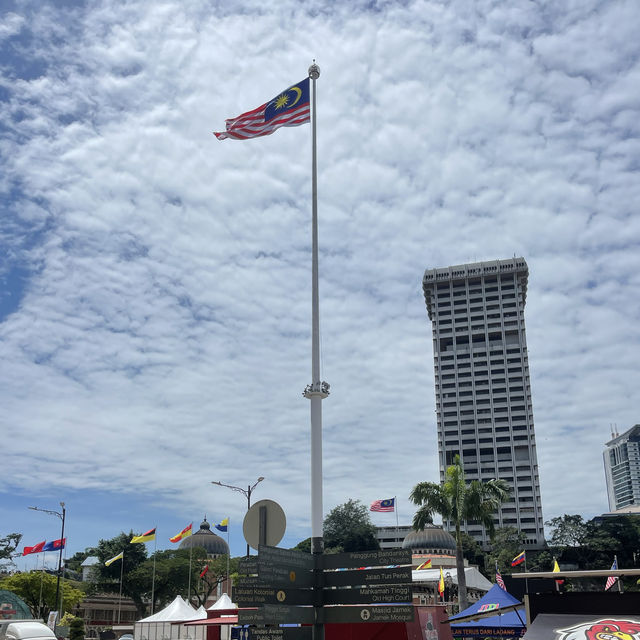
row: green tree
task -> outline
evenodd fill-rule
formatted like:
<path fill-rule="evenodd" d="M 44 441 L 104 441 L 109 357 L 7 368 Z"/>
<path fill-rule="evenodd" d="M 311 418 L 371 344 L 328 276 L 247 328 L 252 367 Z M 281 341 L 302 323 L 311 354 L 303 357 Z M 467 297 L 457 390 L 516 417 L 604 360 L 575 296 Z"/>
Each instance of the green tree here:
<path fill-rule="evenodd" d="M 494 530 L 491 539 L 491 545 L 490 550 L 485 559 L 485 566 L 488 574 L 495 570 L 496 565 L 502 574 L 512 574 L 511 561 L 516 555 L 522 552 L 526 538 L 525 534 L 514 527 L 506 526 Z"/>
<path fill-rule="evenodd" d="M 327 550 L 338 550 L 348 552 L 380 549 L 376 534 L 376 527 L 372 524 L 367 507 L 358 500 L 349 499 L 346 503 L 337 506 L 328 513 L 323 524 L 323 533 L 324 543 Z"/>
<path fill-rule="evenodd" d="M 145 612 L 144 596 L 146 589 L 142 589 L 139 581 L 135 575 L 135 569 L 147 560 L 147 552 L 144 544 L 130 544 L 134 532 L 122 533 L 109 540 L 100 539 L 94 553 L 100 561 L 93 569 L 93 583 L 91 589 L 93 593 L 101 592 L 112 593 L 118 593 L 121 571 L 123 576 L 122 585 L 122 593 L 133 600 L 140 615 L 144 616 Z M 104 562 L 116 556 L 123 551 L 123 559 L 115 562 L 109 566 L 105 566 Z M 151 582 L 149 581 L 149 593 Z"/>
<path fill-rule="evenodd" d="M 83 619 L 79 617 L 75 617 L 70 621 L 69 628 L 69 640 L 84 640 L 85 627 Z"/>
<path fill-rule="evenodd" d="M 444 484 L 421 482 L 412 489 L 409 499 L 419 507 L 413 519 L 413 528 L 418 530 L 433 522 L 433 514 L 440 514 L 443 519 L 452 521 L 455 528 L 456 550 L 456 566 L 458 583 L 459 605 L 461 610 L 467 608 L 468 604 L 461 530 L 462 524 L 466 521 L 476 521 L 482 524 L 491 535 L 494 531 L 493 515 L 503 501 L 509 498 L 508 484 L 499 478 L 483 482 L 475 480 L 467 484 L 465 480 L 464 471 L 458 455 L 453 464 L 446 469 Z"/>
<path fill-rule="evenodd" d="M 0 580 L 0 589 L 5 589 L 18 595 L 28 606 L 34 617 L 47 619 L 50 610 L 56 610 L 55 600 L 57 577 L 42 571 L 31 571 L 11 575 Z M 62 613 L 72 610 L 86 596 L 83 591 L 73 586 L 71 581 L 61 582 L 62 594 Z"/>
<path fill-rule="evenodd" d="M 5 564 L 12 564 L 12 559 L 22 538 L 22 534 L 15 533 L 11 533 L 0 539 L 0 567 Z"/>
<path fill-rule="evenodd" d="M 311 538 L 309 537 L 299 542 L 293 549 L 307 553 L 311 553 Z"/>
<path fill-rule="evenodd" d="M 553 547 L 581 546 L 587 534 L 587 526 L 581 515 L 566 515 L 552 518 L 544 524 L 551 529 L 551 537 L 549 541 Z"/>

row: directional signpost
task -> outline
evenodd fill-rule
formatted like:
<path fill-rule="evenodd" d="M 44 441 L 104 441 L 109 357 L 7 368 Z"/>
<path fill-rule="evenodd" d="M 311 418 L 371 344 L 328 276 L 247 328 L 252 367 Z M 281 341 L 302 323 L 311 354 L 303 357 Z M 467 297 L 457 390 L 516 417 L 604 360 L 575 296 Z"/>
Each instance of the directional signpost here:
<path fill-rule="evenodd" d="M 323 555 L 319 559 L 308 553 L 260 545 L 258 555 L 241 561 L 238 571 L 247 576 L 238 580 L 234 593 L 234 599 L 240 606 L 252 608 L 238 611 L 238 624 L 254 625 L 383 622 L 404 622 L 413 620 L 411 580 L 411 552 L 407 550 L 374 551 Z M 245 640 L 308 640 L 311 627 L 283 628 L 276 627 L 264 629 L 250 627 Z M 313 563 L 319 560 L 316 571 Z"/>
<path fill-rule="evenodd" d="M 246 636 L 240 635 L 240 640 L 269 640 L 312 640 L 312 627 L 308 626 L 307 627 L 289 628 L 280 628 L 276 627 L 262 628 L 254 628 L 250 627 L 246 630 Z"/>
<path fill-rule="evenodd" d="M 360 607 L 356 606 L 346 607 L 325 607 L 323 611 L 324 613 L 324 622 L 328 623 L 391 622 L 404 622 L 413 621 L 414 617 L 414 609 L 412 605 L 399 605 L 395 606 L 364 606 Z"/>
<path fill-rule="evenodd" d="M 401 603 L 410 603 L 412 600 L 412 591 L 410 585 L 377 585 L 375 586 L 368 586 L 356 587 L 349 589 L 328 589 L 324 591 L 324 604 L 328 605 L 345 604 L 378 604 Z"/>
<path fill-rule="evenodd" d="M 272 624 L 311 624 L 315 622 L 315 615 L 313 607 L 303 607 L 280 605 L 265 605 L 259 609 L 249 609 L 243 610 L 239 609 L 238 614 L 238 624 L 244 625 L 249 624 L 271 625 Z"/>
<path fill-rule="evenodd" d="M 397 567 L 393 568 L 381 568 L 343 571 L 327 572 L 324 573 L 324 582 L 326 587 L 338 587 L 364 585 L 382 585 L 411 583 L 412 576 L 411 571 L 411 567 Z"/>
<path fill-rule="evenodd" d="M 322 563 L 324 569 L 372 567 L 382 567 L 390 565 L 411 565 L 412 561 L 412 555 L 410 550 L 396 549 L 389 550 L 376 550 L 360 552 L 353 552 L 323 555 L 323 559 Z"/>

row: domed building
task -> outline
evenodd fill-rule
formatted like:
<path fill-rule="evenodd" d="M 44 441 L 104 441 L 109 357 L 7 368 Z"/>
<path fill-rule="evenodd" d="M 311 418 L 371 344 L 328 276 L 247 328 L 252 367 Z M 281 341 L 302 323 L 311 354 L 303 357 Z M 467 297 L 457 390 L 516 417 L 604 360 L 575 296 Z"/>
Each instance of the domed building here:
<path fill-rule="evenodd" d="M 402 544 L 402 549 L 410 549 L 413 555 L 426 555 L 455 556 L 456 550 L 456 543 L 454 537 L 448 532 L 441 527 L 431 524 L 420 530 L 415 530 L 410 532 L 405 538 Z"/>
<path fill-rule="evenodd" d="M 204 548 L 208 557 L 213 559 L 225 555 L 229 555 L 229 547 L 227 543 L 223 538 L 211 531 L 211 526 L 205 516 L 203 521 L 200 525 L 200 529 L 192 535 L 182 540 L 179 546 L 180 549 L 200 548 Z"/>

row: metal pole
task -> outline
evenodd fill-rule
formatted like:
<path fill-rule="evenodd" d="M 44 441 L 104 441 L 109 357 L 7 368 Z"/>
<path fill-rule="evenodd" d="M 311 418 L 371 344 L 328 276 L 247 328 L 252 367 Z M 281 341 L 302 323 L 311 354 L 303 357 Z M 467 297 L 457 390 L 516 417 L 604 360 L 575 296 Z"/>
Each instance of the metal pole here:
<path fill-rule="evenodd" d="M 61 540 L 59 556 L 58 563 L 57 580 L 56 589 L 56 606 L 58 609 L 58 621 L 61 617 L 61 604 L 59 599 L 60 589 L 60 581 L 61 577 L 62 565 L 63 550 L 65 546 L 64 541 L 64 535 L 66 511 L 64 502 L 60 502 L 62 509 L 62 513 L 61 517 L 62 521 L 61 532 Z"/>
<path fill-rule="evenodd" d="M 124 553 L 123 556 L 121 560 L 121 568 L 120 579 L 119 592 L 118 615 L 118 624 L 120 624 L 121 618 L 122 591 L 123 574 L 124 558 Z"/>
<path fill-rule="evenodd" d="M 251 485 L 248 485 L 247 494 L 246 492 L 247 500 L 247 513 L 250 509 L 251 503 Z M 246 550 L 246 557 L 249 557 L 250 553 L 250 546 L 248 542 L 247 541 Z"/>
<path fill-rule="evenodd" d="M 320 381 L 319 314 L 318 242 L 317 181 L 316 107 L 316 82 L 320 74 L 320 69 L 314 62 L 309 69 L 309 76 L 312 82 L 312 226 L 312 383 L 306 387 L 304 394 L 310 401 L 311 425 L 311 523 L 312 527 L 311 548 L 314 555 L 315 591 L 314 601 L 316 620 L 313 626 L 313 640 L 324 640 L 324 626 L 322 622 L 322 569 L 323 535 L 322 454 L 322 399 L 328 396 L 329 385 Z"/>

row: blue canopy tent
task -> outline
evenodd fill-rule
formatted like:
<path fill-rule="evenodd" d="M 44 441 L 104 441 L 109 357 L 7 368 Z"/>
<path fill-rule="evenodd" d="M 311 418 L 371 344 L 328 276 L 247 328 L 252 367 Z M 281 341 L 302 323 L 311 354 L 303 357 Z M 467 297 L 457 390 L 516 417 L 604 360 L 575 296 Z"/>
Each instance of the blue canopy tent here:
<path fill-rule="evenodd" d="M 463 611 L 449 618 L 453 637 L 456 640 L 463 638 L 471 639 L 475 637 L 485 639 L 496 637 L 504 640 L 521 638 L 526 631 L 524 606 L 513 608 L 517 605 L 521 605 L 520 601 L 515 598 L 496 584 L 478 601 Z M 496 615 L 472 620 L 471 616 L 485 614 L 491 611 L 496 611 Z M 502 609 L 509 609 L 503 613 L 498 613 Z M 456 624 L 455 619 L 463 619 Z"/>

